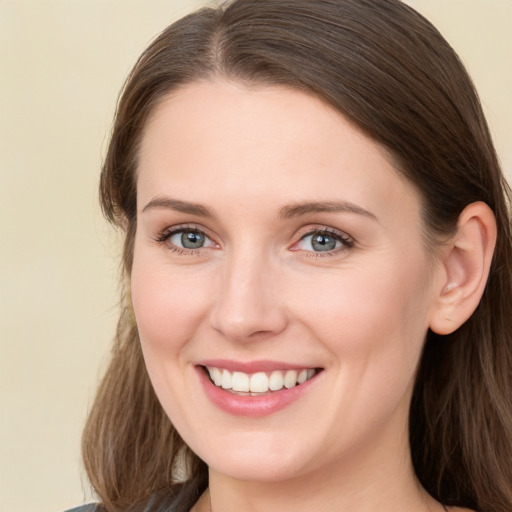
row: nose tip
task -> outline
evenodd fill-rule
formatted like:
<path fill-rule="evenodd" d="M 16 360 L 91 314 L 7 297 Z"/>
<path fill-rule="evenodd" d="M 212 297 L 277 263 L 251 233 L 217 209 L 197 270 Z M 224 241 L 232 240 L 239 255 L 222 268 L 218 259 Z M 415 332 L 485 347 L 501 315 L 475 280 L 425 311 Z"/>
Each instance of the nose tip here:
<path fill-rule="evenodd" d="M 262 310 L 258 311 L 252 311 L 250 316 L 247 311 L 243 314 L 233 311 L 221 311 L 217 310 L 217 314 L 213 315 L 211 324 L 213 328 L 225 336 L 225 337 L 238 342 L 253 341 L 270 337 L 283 331 L 285 322 L 283 317 L 278 312 L 266 313 Z"/>
<path fill-rule="evenodd" d="M 279 334 L 286 328 L 287 320 L 285 309 L 280 303 L 275 284 L 269 272 L 263 272 L 260 266 L 250 269 L 246 265 L 241 273 L 232 268 L 221 284 L 219 292 L 215 297 L 215 303 L 211 312 L 210 325 L 228 339 L 239 342 L 252 341 L 263 339 Z"/>

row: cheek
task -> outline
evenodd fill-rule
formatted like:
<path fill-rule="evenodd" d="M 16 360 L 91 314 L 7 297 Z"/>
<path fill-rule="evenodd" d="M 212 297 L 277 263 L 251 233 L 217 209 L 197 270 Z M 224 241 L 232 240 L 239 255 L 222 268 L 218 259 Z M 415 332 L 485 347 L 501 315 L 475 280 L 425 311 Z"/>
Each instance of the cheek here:
<path fill-rule="evenodd" d="M 295 302 L 296 315 L 327 347 L 337 358 L 340 364 L 358 359 L 362 362 L 373 359 L 380 360 L 379 371 L 388 371 L 384 361 L 388 362 L 390 367 L 396 364 L 415 365 L 428 327 L 428 288 L 427 284 L 428 268 L 420 257 L 413 266 L 397 258 L 391 258 L 387 261 L 380 261 L 380 266 L 370 265 L 366 268 L 347 268 L 337 272 L 318 274 L 312 291 L 310 278 L 297 279 L 290 300 Z"/>
<path fill-rule="evenodd" d="M 347 270 L 325 290 L 321 301 L 310 300 L 303 305 L 303 319 L 309 319 L 308 327 L 324 345 L 331 355 L 330 359 L 332 382 L 330 401 L 326 409 L 332 411 L 331 422 L 341 430 L 347 429 L 356 437 L 364 430 L 374 425 L 377 431 L 397 410 L 406 415 L 410 401 L 410 395 L 428 326 L 427 315 L 428 297 L 423 266 L 412 269 L 398 263 L 387 265 L 387 273 L 375 273 L 372 268 L 363 274 L 360 268 L 352 273 Z M 297 290 L 296 296 L 307 297 L 301 290 Z"/>
<path fill-rule="evenodd" d="M 209 285 L 203 275 L 191 281 L 190 269 L 172 267 L 164 262 L 166 257 L 144 249 L 138 250 L 136 243 L 131 278 L 131 294 L 141 346 L 147 370 L 154 389 L 164 409 L 178 431 L 188 433 L 188 411 L 194 409 L 191 405 L 191 398 L 196 396 L 197 390 L 190 387 L 190 379 L 183 378 L 191 371 L 190 362 L 192 358 L 189 342 L 195 337 L 206 315 Z"/>
<path fill-rule="evenodd" d="M 149 346 L 154 351 L 166 351 L 172 348 L 177 349 L 191 337 L 204 318 L 208 307 L 208 282 L 205 275 L 189 276 L 192 270 L 188 268 L 174 268 L 164 264 L 152 255 L 135 250 L 131 279 L 131 291 L 133 306 L 142 346 Z"/>

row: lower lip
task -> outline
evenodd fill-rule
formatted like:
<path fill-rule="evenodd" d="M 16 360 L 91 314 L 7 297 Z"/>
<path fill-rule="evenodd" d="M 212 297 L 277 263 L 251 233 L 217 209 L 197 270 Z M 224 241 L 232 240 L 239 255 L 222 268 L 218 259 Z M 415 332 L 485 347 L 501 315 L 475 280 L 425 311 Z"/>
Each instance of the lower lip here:
<path fill-rule="evenodd" d="M 236 416 L 257 417 L 263 417 L 274 413 L 286 407 L 301 398 L 315 382 L 318 374 L 307 381 L 290 389 L 283 388 L 282 390 L 256 396 L 238 395 L 213 384 L 207 375 L 203 367 L 196 367 L 200 377 L 201 383 L 206 394 L 213 404 L 223 411 Z"/>

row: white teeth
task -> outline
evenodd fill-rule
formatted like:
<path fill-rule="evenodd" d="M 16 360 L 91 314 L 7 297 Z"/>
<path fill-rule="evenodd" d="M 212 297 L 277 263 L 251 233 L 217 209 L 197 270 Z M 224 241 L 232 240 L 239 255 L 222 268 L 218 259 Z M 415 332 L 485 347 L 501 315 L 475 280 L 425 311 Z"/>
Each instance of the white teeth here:
<path fill-rule="evenodd" d="M 304 383 L 307 379 L 308 372 L 305 368 L 304 370 L 302 370 L 298 373 L 297 380 L 298 384 L 300 384 Z"/>
<path fill-rule="evenodd" d="M 247 374 L 240 372 L 234 372 L 232 376 L 232 390 L 240 392 L 249 392 L 249 377 Z M 226 372 L 226 370 L 223 371 Z"/>
<path fill-rule="evenodd" d="M 221 385 L 222 389 L 231 389 L 232 387 L 232 377 L 231 373 L 227 370 L 224 369 L 222 372 Z"/>
<path fill-rule="evenodd" d="M 269 379 L 265 373 L 261 372 L 253 374 L 250 378 L 250 392 L 268 392 L 269 388 Z"/>
<path fill-rule="evenodd" d="M 251 375 L 243 372 L 231 372 L 225 369 L 213 367 L 207 367 L 207 370 L 213 383 L 218 387 L 238 393 L 249 393 L 253 396 L 271 391 L 278 391 L 284 388 L 290 389 L 305 382 L 313 377 L 316 373 L 314 369 L 290 370 L 279 370 L 268 373 L 262 372 L 258 372 Z"/>
<path fill-rule="evenodd" d="M 269 381 L 269 389 L 273 391 L 276 391 L 282 389 L 284 385 L 284 381 L 282 372 L 278 371 L 275 371 L 271 373 Z"/>
<path fill-rule="evenodd" d="M 285 375 L 284 378 L 284 386 L 289 389 L 295 386 L 297 381 L 297 372 L 294 370 L 288 370 Z"/>
<path fill-rule="evenodd" d="M 216 386 L 221 386 L 222 379 L 222 375 L 219 369 L 217 368 L 208 368 L 211 377 Z"/>

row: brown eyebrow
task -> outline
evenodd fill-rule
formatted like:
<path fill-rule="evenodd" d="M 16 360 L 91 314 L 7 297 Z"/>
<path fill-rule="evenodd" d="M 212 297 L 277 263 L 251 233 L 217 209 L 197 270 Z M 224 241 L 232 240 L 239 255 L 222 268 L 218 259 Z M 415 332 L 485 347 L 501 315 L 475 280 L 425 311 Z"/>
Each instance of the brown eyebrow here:
<path fill-rule="evenodd" d="M 151 209 L 158 208 L 171 209 L 183 213 L 195 215 L 203 217 L 213 217 L 211 210 L 204 206 L 199 204 L 179 200 L 165 197 L 155 197 L 145 205 L 142 210 L 143 213 Z"/>
<path fill-rule="evenodd" d="M 346 202 L 330 202 L 315 202 L 301 203 L 283 207 L 280 211 L 280 217 L 285 219 L 298 216 L 301 216 L 313 213 L 342 213 L 346 212 L 364 216 L 372 219 L 378 221 L 377 217 L 372 213 L 361 207 L 352 203 Z"/>
<path fill-rule="evenodd" d="M 346 212 L 365 216 L 374 220 L 378 220 L 374 214 L 359 206 L 348 202 L 308 202 L 285 206 L 280 211 L 280 217 L 284 219 L 315 213 L 341 213 Z M 155 197 L 143 207 L 142 212 L 152 209 L 157 208 L 171 209 L 183 213 L 212 218 L 214 215 L 210 209 L 200 204 L 164 197 Z"/>

